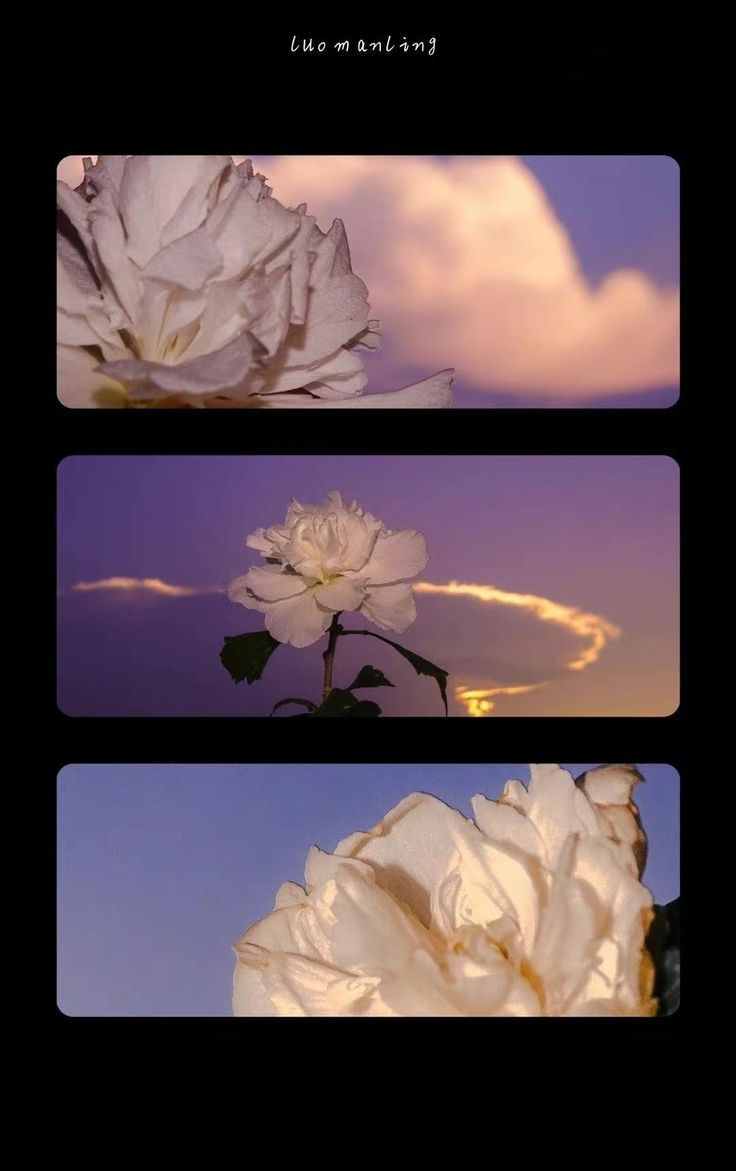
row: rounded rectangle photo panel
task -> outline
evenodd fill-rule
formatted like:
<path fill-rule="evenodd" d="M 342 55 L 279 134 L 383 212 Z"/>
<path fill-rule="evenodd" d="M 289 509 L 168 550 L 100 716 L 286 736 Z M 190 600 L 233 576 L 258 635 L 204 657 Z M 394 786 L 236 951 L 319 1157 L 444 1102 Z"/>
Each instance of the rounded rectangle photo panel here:
<path fill-rule="evenodd" d="M 679 468 L 672 458 L 657 456 L 85 456 L 65 458 L 58 467 L 58 706 L 73 717 L 255 717 L 292 718 L 670 716 L 679 705 Z"/>
<path fill-rule="evenodd" d="M 667 408 L 679 397 L 679 167 L 665 155 L 400 155 L 304 156 L 95 155 L 65 157 L 57 168 L 57 397 L 72 409 L 246 409 Z"/>
<path fill-rule="evenodd" d="M 680 1001 L 679 776 L 668 764 L 69 764 L 57 780 L 58 1008 L 65 1017 L 212 1018 L 331 1017 L 658 1018 L 675 1013 Z"/>

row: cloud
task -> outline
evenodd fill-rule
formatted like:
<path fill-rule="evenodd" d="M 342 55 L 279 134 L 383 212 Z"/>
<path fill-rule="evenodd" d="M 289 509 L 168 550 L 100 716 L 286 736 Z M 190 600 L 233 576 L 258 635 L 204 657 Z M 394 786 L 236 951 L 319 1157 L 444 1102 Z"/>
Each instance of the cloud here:
<path fill-rule="evenodd" d="M 643 272 L 631 268 L 614 271 L 596 288 L 587 281 L 568 235 L 536 177 L 519 159 L 508 157 L 458 157 L 447 160 L 417 157 L 321 157 L 282 156 L 261 163 L 279 198 L 288 203 L 306 201 L 325 223 L 337 215 L 345 221 L 356 271 L 367 281 L 373 312 L 382 319 L 392 354 L 409 366 L 457 366 L 458 377 L 478 388 L 533 394 L 548 393 L 571 398 L 676 385 L 679 379 L 679 292 L 674 288 L 660 290 Z"/>
<path fill-rule="evenodd" d="M 416 593 L 455 597 L 470 597 L 484 603 L 508 606 L 532 613 L 541 621 L 562 627 L 583 641 L 584 645 L 566 664 L 566 670 L 573 672 L 582 671 L 597 661 L 608 642 L 621 634 L 620 629 L 602 616 L 554 601 L 538 595 L 509 592 L 490 585 L 453 582 L 445 584 L 418 582 L 414 587 Z M 551 680 L 544 680 L 524 685 L 479 688 L 455 687 L 456 698 L 465 705 L 469 716 L 487 716 L 493 710 L 495 697 L 505 695 L 512 696 L 527 693 L 547 684 Z"/>
<path fill-rule="evenodd" d="M 640 270 L 629 268 L 613 271 L 595 288 L 585 277 L 568 233 L 533 173 L 515 157 L 460 156 L 448 159 L 408 156 L 280 156 L 254 161 L 268 177 L 277 198 L 292 206 L 306 201 L 324 230 L 336 216 L 345 220 L 355 270 L 368 285 L 373 313 L 383 321 L 388 358 L 411 369 L 456 367 L 460 381 L 479 390 L 506 391 L 522 396 L 548 394 L 563 400 L 673 386 L 679 382 L 679 290 L 659 288 Z M 82 163 L 74 156 L 59 167 L 66 182 L 79 182 Z"/>
<path fill-rule="evenodd" d="M 118 576 L 88 582 L 83 581 L 71 586 L 74 592 L 114 591 L 131 592 L 145 592 L 167 597 L 187 597 L 225 593 L 220 587 L 202 588 L 174 585 L 157 578 L 135 578 Z"/>
<path fill-rule="evenodd" d="M 583 642 L 583 646 L 565 663 L 565 670 L 572 672 L 582 671 L 597 661 L 609 641 L 621 635 L 620 629 L 602 616 L 537 595 L 508 592 L 491 585 L 458 582 L 438 583 L 420 581 L 413 585 L 415 593 L 453 598 L 471 598 L 486 604 L 500 605 L 531 613 L 539 620 L 562 628 Z M 224 594 L 225 590 L 219 587 L 202 588 L 176 585 L 154 578 L 136 578 L 117 576 L 89 582 L 80 582 L 72 586 L 73 592 L 113 591 L 149 593 L 167 597 L 190 597 L 211 594 Z M 503 686 L 471 687 L 461 685 L 455 686 L 455 696 L 466 708 L 468 715 L 478 717 L 487 716 L 494 710 L 496 697 L 525 694 L 547 685 L 551 679 L 539 679 L 528 683 Z"/>

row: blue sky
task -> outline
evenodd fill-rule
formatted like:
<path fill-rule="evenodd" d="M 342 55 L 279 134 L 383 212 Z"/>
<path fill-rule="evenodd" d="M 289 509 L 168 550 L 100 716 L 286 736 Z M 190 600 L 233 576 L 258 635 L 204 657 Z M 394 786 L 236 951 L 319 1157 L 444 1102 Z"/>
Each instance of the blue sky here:
<path fill-rule="evenodd" d="M 546 156 L 519 156 L 540 181 L 550 201 L 569 232 L 585 274 L 594 283 L 599 283 L 612 268 L 639 267 L 660 285 L 677 284 L 679 277 L 680 192 L 678 164 L 668 156 L 628 155 Z"/>
<path fill-rule="evenodd" d="M 478 791 L 497 798 L 507 778 L 528 781 L 528 765 L 322 765 L 166 765 L 67 765 L 58 782 L 58 1003 L 70 1016 L 229 1016 L 233 941 L 256 919 L 271 911 L 276 888 L 286 879 L 301 882 L 307 850 L 314 843 L 330 851 L 344 835 L 369 827 L 410 791 L 429 791 L 470 815 L 470 798 Z M 679 778 L 670 765 L 639 765 L 646 779 L 635 794 L 651 844 L 644 880 L 659 903 L 679 896 Z M 564 764 L 575 776 L 593 766 L 585 764 Z"/>

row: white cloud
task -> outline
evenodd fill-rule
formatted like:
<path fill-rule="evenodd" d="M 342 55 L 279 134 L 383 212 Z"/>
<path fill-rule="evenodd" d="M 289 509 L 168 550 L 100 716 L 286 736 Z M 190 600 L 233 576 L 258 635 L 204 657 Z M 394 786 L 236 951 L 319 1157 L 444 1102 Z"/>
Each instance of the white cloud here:
<path fill-rule="evenodd" d="M 82 592 L 115 591 L 128 593 L 145 592 L 167 597 L 187 597 L 226 592 L 218 587 L 207 588 L 176 585 L 157 578 L 135 578 L 120 576 L 115 576 L 109 578 L 92 581 L 84 581 L 74 584 L 71 589 L 75 592 Z"/>
<path fill-rule="evenodd" d="M 595 288 L 584 275 L 569 236 L 536 177 L 518 158 L 462 156 L 444 160 L 410 156 L 282 156 L 253 161 L 269 178 L 277 198 L 291 206 L 306 201 L 324 230 L 336 216 L 345 220 L 355 271 L 367 282 L 373 313 L 382 319 L 391 357 L 410 368 L 456 367 L 459 380 L 480 389 L 575 398 L 677 385 L 679 378 L 679 290 L 659 288 L 643 272 L 631 268 L 613 271 Z M 75 157 L 62 162 L 60 176 L 76 184 L 81 176 L 81 162 Z"/>
<path fill-rule="evenodd" d="M 677 385 L 679 377 L 679 290 L 658 288 L 644 273 L 633 269 L 615 270 L 596 289 L 586 280 L 568 234 L 534 175 L 519 159 L 507 157 L 459 157 L 447 160 L 418 157 L 280 157 L 261 164 L 281 201 L 306 201 L 322 221 L 339 215 L 345 221 L 356 270 L 368 284 L 373 312 L 382 319 L 393 353 L 408 364 L 457 366 L 459 378 L 480 388 L 575 396 Z"/>

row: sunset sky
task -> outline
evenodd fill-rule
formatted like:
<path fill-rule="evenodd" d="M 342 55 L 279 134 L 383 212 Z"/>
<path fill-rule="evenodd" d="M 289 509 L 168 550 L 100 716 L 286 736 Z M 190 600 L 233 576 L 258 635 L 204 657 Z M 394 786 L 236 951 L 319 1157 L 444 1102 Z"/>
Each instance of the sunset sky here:
<path fill-rule="evenodd" d="M 493 715 L 668 715 L 678 706 L 678 468 L 667 457 L 305 456 L 177 457 L 68 457 L 59 468 L 59 705 L 70 715 L 266 715 L 284 695 L 317 696 L 321 685 L 321 642 L 303 650 L 280 646 L 258 683 L 234 685 L 218 659 L 224 636 L 263 629 L 261 615 L 229 601 L 223 589 L 260 559 L 244 542 L 257 527 L 282 523 L 290 497 L 317 504 L 334 488 L 359 501 L 392 529 L 418 529 L 426 537 L 431 559 L 419 579 L 418 620 L 397 640 L 449 671 L 450 715 L 468 714 L 467 694 L 487 694 Z M 420 676 L 390 648 L 367 639 L 342 639 L 336 656 L 335 685 L 346 686 L 365 662 L 380 667 L 396 686 L 377 695 L 386 714 L 440 715 L 442 707 L 434 681 Z M 453 582 L 496 588 L 476 596 L 429 590 Z M 345 625 L 370 628 L 361 615 L 350 615 Z"/>
<path fill-rule="evenodd" d="M 290 207 L 305 202 L 324 231 L 337 216 L 345 221 L 355 272 L 367 283 L 373 314 L 383 322 L 384 349 L 365 358 L 370 390 L 391 390 L 451 366 L 457 370 L 455 400 L 459 407 L 550 406 L 665 407 L 677 400 L 679 379 L 679 168 L 668 156 L 271 156 L 253 157 L 254 165 L 269 177 L 275 197 Z M 70 156 L 59 165 L 59 177 L 75 186 L 82 175 L 81 156 Z"/>
<path fill-rule="evenodd" d="M 163 765 L 93 764 L 66 766 L 58 780 L 58 1005 L 70 1016 L 229 1016 L 234 940 L 257 919 L 272 910 L 276 888 L 287 879 L 302 883 L 306 853 L 313 843 L 329 851 L 346 835 L 372 826 L 401 799 L 416 790 L 431 792 L 470 817 L 470 797 L 479 792 L 496 799 L 507 779 L 530 780 L 527 764 L 362 765 Z M 649 840 L 649 857 L 643 879 L 656 901 L 664 904 L 679 896 L 679 780 L 675 769 L 663 764 L 639 764 L 645 780 L 634 793 Z M 562 765 L 576 777 L 592 766 L 584 763 Z"/>

